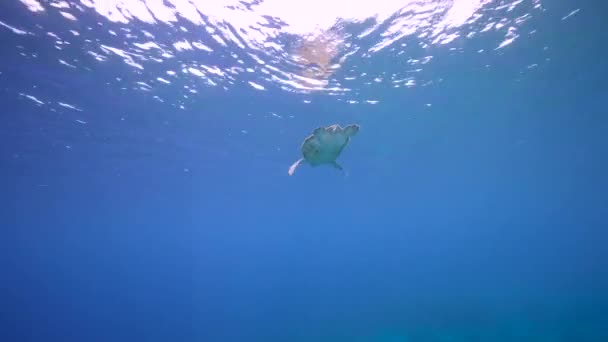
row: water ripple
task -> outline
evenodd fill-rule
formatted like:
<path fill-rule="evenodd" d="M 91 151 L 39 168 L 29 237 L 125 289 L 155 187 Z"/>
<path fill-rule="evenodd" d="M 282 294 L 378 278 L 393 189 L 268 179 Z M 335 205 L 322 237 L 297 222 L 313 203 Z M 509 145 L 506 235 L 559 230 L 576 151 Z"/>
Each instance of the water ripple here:
<path fill-rule="evenodd" d="M 2 26 L 19 35 L 32 34 L 50 39 L 56 50 L 58 63 L 67 68 L 91 67 L 84 58 L 74 59 L 73 48 L 81 48 L 99 64 L 119 59 L 137 75 L 127 87 L 147 92 L 182 81 L 184 94 L 194 94 L 206 87 L 222 87 L 227 90 L 232 87 L 245 85 L 258 92 L 273 88 L 298 93 L 323 92 L 350 103 L 377 103 L 375 99 L 354 98 L 366 87 L 382 84 L 408 88 L 428 85 L 439 80 L 421 76 L 421 72 L 432 63 L 437 53 L 463 49 L 463 42 L 494 32 L 501 36 L 495 43 L 495 50 L 508 48 L 522 36 L 522 30 L 534 31 L 526 23 L 543 11 L 540 0 L 495 1 L 491 0 L 378 0 L 368 2 L 305 0 L 295 1 L 273 0 L 236 0 L 214 1 L 180 0 L 101 0 L 55 1 L 20 0 L 23 5 L 35 15 L 56 13 L 64 20 L 62 32 L 45 28 L 42 24 L 23 28 L 8 22 L 0 22 Z M 385 68 L 366 68 L 379 54 L 388 54 L 393 62 Z M 115 80 L 124 87 L 125 79 Z"/>

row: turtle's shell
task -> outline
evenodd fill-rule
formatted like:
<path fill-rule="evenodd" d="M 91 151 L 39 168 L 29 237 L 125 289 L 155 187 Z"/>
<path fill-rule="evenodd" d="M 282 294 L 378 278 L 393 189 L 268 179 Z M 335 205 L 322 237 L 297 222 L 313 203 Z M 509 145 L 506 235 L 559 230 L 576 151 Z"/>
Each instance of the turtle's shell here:
<path fill-rule="evenodd" d="M 351 136 L 357 133 L 359 127 L 356 125 L 351 125 L 343 128 L 338 125 L 333 125 L 326 127 L 321 127 L 314 130 L 313 134 L 306 138 L 302 144 L 301 149 L 304 158 L 310 165 L 317 165 L 331 163 L 335 161 L 349 141 Z"/>

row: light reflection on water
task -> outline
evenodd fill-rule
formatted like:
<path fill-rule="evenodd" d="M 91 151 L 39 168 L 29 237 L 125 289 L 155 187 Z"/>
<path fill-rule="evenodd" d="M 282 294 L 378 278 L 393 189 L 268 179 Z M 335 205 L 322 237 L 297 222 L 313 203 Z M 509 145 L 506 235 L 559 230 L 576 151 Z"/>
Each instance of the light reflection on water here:
<path fill-rule="evenodd" d="M 5 18 L 0 25 L 18 35 L 32 35 L 51 40 L 55 46 L 58 63 L 67 68 L 83 68 L 82 59 L 89 58 L 101 63 L 116 59 L 122 60 L 133 72 L 137 79 L 126 81 L 118 73 L 115 78 L 116 86 L 152 93 L 156 87 L 169 87 L 178 80 L 187 85 L 182 89 L 183 97 L 175 107 L 186 108 L 188 97 L 208 87 L 222 87 L 227 90 L 236 85 L 245 84 L 259 91 L 277 87 L 289 92 L 321 91 L 350 103 L 377 103 L 376 99 L 358 98 L 360 87 L 378 84 L 388 84 L 393 87 L 414 87 L 432 83 L 433 79 L 419 79 L 420 72 L 434 63 L 432 52 L 464 49 L 461 40 L 470 40 L 494 32 L 500 36 L 492 46 L 478 53 L 496 53 L 535 31 L 528 21 L 544 12 L 540 0 L 509 0 L 503 1 L 481 0 L 376 0 L 368 2 L 307 0 L 292 1 L 278 0 L 219 1 L 185 0 L 99 0 L 57 1 L 19 0 L 34 16 L 57 15 L 62 21 L 63 32 L 53 31 L 41 25 L 23 27 Z M 362 71 L 358 66 L 363 59 L 373 64 L 375 56 L 386 52 L 407 67 L 391 73 Z M 68 52 L 72 46 L 82 47 L 86 56 L 76 56 Z M 154 95 L 159 102 L 167 100 Z"/>

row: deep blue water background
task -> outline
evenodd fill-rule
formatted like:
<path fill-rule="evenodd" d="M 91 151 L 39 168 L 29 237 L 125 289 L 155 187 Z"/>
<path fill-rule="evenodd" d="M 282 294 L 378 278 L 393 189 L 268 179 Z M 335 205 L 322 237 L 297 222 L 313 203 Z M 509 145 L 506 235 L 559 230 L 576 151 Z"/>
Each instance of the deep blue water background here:
<path fill-rule="evenodd" d="M 313 102 L 304 104 L 301 97 L 272 89 L 262 93 L 245 86 L 201 91 L 195 105 L 182 112 L 140 94 L 130 94 L 105 86 L 105 71 L 129 70 L 122 62 L 92 63 L 95 72 L 84 73 L 45 62 L 44 55 L 53 53 L 53 46 L 0 30 L 0 96 L 2 115 L 0 154 L 2 199 L 0 336 L 3 341 L 597 341 L 608 341 L 607 251 L 608 161 L 606 156 L 608 121 L 605 108 L 607 64 L 601 3 L 590 4 L 565 22 L 559 20 L 575 3 L 549 3 L 534 38 L 523 38 L 498 54 L 480 55 L 475 52 L 489 42 L 480 37 L 459 54 L 437 49 L 433 62 L 422 72 L 445 80 L 437 85 L 407 89 L 376 85 L 365 94 L 382 100 L 376 106 L 349 106 L 323 94 L 305 96 Z M 340 157 L 348 176 L 329 168 L 301 168 L 290 178 L 285 170 L 298 156 L 299 143 L 315 126 L 359 122 L 363 129 Z M 74 112 L 56 113 L 17 95 L 35 82 L 43 98 L 74 99 L 84 109 L 87 125 L 74 124 Z M 549 45 L 551 61 L 533 72 L 520 74 L 522 67 L 539 58 L 539 44 Z M 26 26 L 30 14 L 17 5 L 3 21 Z M 42 56 L 35 61 L 23 59 L 12 47 L 18 44 L 34 47 Z M 391 55 L 380 53 L 366 68 L 392 70 Z M 294 115 L 291 121 L 261 119 L 269 111 Z M 248 134 L 225 134 L 246 129 Z M 162 96 L 171 98 L 171 87 Z"/>

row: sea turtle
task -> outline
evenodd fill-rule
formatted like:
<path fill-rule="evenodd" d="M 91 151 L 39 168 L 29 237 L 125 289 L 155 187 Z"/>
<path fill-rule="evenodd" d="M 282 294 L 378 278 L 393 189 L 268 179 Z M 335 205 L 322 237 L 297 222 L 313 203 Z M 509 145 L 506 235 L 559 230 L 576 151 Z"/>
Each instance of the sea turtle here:
<path fill-rule="evenodd" d="M 343 128 L 336 124 L 329 126 L 316 128 L 311 135 L 306 138 L 301 146 L 301 150 L 303 157 L 290 166 L 288 173 L 290 176 L 294 174 L 296 168 L 302 164 L 307 163 L 313 167 L 319 165 L 328 164 L 342 171 L 342 167 L 335 161 L 339 156 L 352 137 L 358 133 L 359 129 L 359 125 L 352 124 Z"/>

